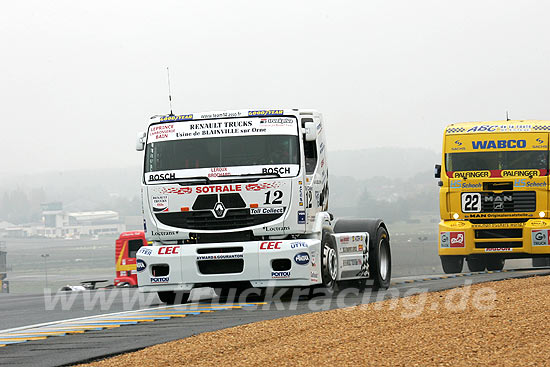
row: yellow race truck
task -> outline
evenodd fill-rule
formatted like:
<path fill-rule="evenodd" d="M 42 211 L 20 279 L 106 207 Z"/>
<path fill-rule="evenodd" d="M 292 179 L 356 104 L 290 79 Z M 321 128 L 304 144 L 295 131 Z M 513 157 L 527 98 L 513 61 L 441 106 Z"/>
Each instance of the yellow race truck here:
<path fill-rule="evenodd" d="M 550 254 L 549 232 L 550 228 L 549 209 L 549 143 L 550 121 L 521 121 L 476 122 L 451 124 L 444 131 L 442 164 L 435 167 L 435 177 L 439 179 L 440 193 L 439 255 L 445 273 L 460 273 L 466 258 L 469 271 L 502 270 L 506 259 L 533 258 L 533 265 L 547 265 Z"/>

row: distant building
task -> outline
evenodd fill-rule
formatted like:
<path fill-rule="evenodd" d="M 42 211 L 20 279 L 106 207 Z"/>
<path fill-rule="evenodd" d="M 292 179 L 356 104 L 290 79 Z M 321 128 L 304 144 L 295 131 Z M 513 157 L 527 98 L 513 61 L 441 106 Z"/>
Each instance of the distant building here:
<path fill-rule="evenodd" d="M 42 203 L 42 223 L 33 224 L 24 226 L 7 226 L 1 230 L 5 237 L 28 237 L 35 236 L 53 238 L 68 238 L 92 237 L 102 235 L 117 235 L 126 230 L 126 225 L 117 212 L 113 211 L 64 212 L 62 202 Z"/>

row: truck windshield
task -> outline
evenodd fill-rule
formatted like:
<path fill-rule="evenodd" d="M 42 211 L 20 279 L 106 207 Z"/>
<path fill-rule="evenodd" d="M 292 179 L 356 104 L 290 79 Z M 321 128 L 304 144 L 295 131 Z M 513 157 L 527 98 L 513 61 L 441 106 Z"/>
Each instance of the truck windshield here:
<path fill-rule="evenodd" d="M 449 153 L 446 154 L 446 168 L 447 172 L 467 171 L 506 170 L 543 169 L 548 169 L 548 151 L 539 150 L 533 151 L 503 151 L 481 152 Z"/>
<path fill-rule="evenodd" d="M 250 136 L 237 136 L 164 141 L 151 143 L 147 145 L 145 157 L 145 172 L 204 168 L 267 165 L 281 165 L 299 164 L 299 150 L 298 137 L 294 135 L 254 135 Z"/>

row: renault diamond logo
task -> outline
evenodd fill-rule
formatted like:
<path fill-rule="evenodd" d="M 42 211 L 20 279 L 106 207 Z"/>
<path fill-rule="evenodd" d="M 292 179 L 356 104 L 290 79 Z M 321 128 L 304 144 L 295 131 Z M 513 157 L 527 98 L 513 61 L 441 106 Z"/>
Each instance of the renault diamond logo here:
<path fill-rule="evenodd" d="M 226 213 L 226 209 L 223 203 L 219 202 L 217 203 L 216 203 L 214 207 L 213 212 L 216 218 L 222 218 L 224 217 Z"/>

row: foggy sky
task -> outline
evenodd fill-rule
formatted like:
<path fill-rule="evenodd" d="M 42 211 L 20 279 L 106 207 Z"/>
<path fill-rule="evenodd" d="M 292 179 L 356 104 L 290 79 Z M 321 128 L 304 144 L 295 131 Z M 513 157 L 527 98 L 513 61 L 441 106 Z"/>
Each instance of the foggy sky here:
<path fill-rule="evenodd" d="M 444 125 L 454 122 L 504 119 L 506 109 L 514 119 L 550 119 L 550 34 L 548 22 L 549 6 L 543 1 L 268 1 L 30 1 L 2 2 L 0 9 L 0 87 L 2 139 L 0 173 L 138 166 L 143 158 L 133 149 L 136 132 L 145 129 L 150 116 L 168 112 L 166 67 L 170 66 L 174 113 L 249 108 L 314 108 L 326 114 L 329 151 L 389 146 L 423 147 L 440 152 Z"/>

